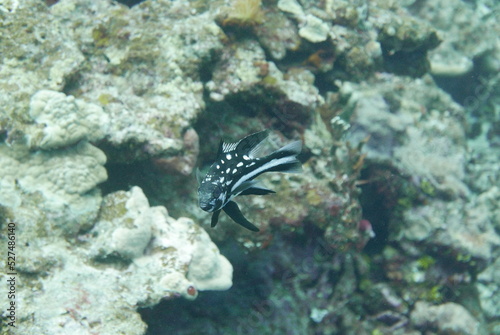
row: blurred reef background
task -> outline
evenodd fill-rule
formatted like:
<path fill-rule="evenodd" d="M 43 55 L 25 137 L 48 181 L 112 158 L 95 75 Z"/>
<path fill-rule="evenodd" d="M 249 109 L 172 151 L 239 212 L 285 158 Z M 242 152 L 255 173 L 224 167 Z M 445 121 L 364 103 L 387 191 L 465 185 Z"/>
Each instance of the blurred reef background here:
<path fill-rule="evenodd" d="M 157 0 L 116 2 L 104 0 L 0 0 L 0 243 L 6 251 L 8 222 L 16 222 L 17 330 L 7 325 L 7 300 L 0 299 L 1 334 L 65 334 L 188 335 L 201 334 L 490 335 L 500 335 L 500 2 L 495 0 Z M 210 216 L 198 207 L 194 169 L 212 164 L 221 137 L 233 141 L 265 128 L 273 130 L 268 144 L 271 150 L 298 138 L 304 142 L 302 175 L 267 174 L 259 179 L 278 194 L 237 199 L 246 217 L 260 227 L 260 233 L 246 231 L 223 215 L 216 229 L 209 228 Z M 7 281 L 7 270 L 1 266 L 0 281 Z"/>

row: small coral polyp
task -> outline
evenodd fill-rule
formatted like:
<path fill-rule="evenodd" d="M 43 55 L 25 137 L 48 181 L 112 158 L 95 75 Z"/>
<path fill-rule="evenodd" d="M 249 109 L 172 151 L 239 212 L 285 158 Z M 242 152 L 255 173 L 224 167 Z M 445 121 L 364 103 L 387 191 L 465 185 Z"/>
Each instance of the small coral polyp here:
<path fill-rule="evenodd" d="M 191 296 L 195 297 L 197 295 L 197 291 L 195 287 L 193 286 L 189 286 L 187 289 L 187 293 L 190 297 Z"/>

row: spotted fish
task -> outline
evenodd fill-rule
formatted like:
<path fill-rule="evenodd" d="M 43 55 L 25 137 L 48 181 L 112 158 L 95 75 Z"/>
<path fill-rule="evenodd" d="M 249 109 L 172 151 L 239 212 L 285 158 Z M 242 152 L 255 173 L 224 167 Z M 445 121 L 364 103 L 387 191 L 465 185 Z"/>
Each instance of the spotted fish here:
<path fill-rule="evenodd" d="M 252 231 L 259 231 L 259 229 L 245 218 L 237 205 L 232 199 L 239 195 L 263 195 L 275 192 L 260 185 L 253 179 L 266 172 L 281 172 L 298 173 L 302 169 L 300 161 L 295 157 L 301 152 L 302 146 L 301 140 L 292 142 L 264 157 L 258 157 L 262 149 L 263 140 L 268 136 L 268 131 L 264 130 L 250 135 L 234 143 L 226 143 L 221 140 L 216 159 L 203 178 L 197 170 L 197 176 L 199 183 L 198 193 L 199 197 L 199 206 L 205 211 L 213 213 L 211 221 L 212 228 L 217 224 L 220 211 L 224 210 L 235 222 Z"/>

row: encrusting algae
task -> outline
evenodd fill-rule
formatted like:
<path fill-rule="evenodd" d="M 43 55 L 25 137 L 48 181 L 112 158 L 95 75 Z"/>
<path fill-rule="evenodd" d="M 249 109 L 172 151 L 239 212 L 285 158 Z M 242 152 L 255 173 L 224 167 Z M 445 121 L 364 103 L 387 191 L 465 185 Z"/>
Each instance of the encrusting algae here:
<path fill-rule="evenodd" d="M 230 8 L 225 12 L 226 16 L 222 22 L 222 26 L 231 26 L 250 27 L 259 24 L 263 22 L 263 12 L 261 8 L 261 0 L 234 0 Z"/>

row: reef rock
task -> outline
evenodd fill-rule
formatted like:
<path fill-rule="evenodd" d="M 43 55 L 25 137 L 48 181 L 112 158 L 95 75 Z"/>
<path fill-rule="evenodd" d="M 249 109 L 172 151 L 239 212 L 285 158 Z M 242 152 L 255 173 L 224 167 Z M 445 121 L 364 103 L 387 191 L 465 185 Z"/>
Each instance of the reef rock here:
<path fill-rule="evenodd" d="M 462 76 L 470 72 L 475 66 L 484 67 L 484 71 L 498 72 L 500 68 L 500 57 L 499 36 L 500 24 L 498 18 L 498 8 L 494 1 L 486 0 L 471 4 L 457 0 L 441 0 L 429 2 L 418 6 L 412 9 L 416 15 L 432 24 L 438 32 L 443 41 L 439 47 L 429 53 L 429 57 L 431 65 L 431 70 L 434 75 L 451 76 Z"/>
<path fill-rule="evenodd" d="M 7 216 L 18 223 L 22 231 L 32 237 L 49 235 L 53 237 L 61 235 L 69 236 L 92 223 L 95 219 L 101 203 L 101 192 L 95 187 L 107 179 L 107 174 L 104 168 L 106 158 L 102 151 L 87 142 L 83 141 L 74 146 L 56 150 L 31 152 L 29 148 L 18 145 L 11 147 L 5 145 L 0 145 L 0 170 L 1 176 L 0 205 L 4 206 L 9 213 Z"/>
<path fill-rule="evenodd" d="M 236 44 L 234 48 L 225 50 L 213 73 L 212 79 L 206 85 L 212 99 L 216 101 L 221 101 L 238 94 L 262 96 L 262 90 L 267 90 L 270 105 L 280 100 L 287 101 L 302 107 L 311 109 L 316 107 L 324 101 L 320 95 L 318 89 L 313 86 L 314 75 L 306 70 L 292 69 L 284 75 L 274 63 L 267 61 L 264 50 L 256 41 L 245 41 Z"/>
<path fill-rule="evenodd" d="M 479 266 L 483 267 L 493 261 L 496 249 L 500 246 L 500 238 L 496 233 L 491 223 L 490 212 L 478 210 L 478 208 L 486 209 L 474 198 L 468 203 L 461 200 L 447 202 L 436 200 L 431 204 L 408 209 L 404 214 L 404 222 L 399 234 L 393 238 L 400 239 L 417 243 L 422 243 L 440 248 L 440 250 L 447 250 L 456 262 L 474 264 L 479 261 Z"/>
<path fill-rule="evenodd" d="M 109 130 L 102 146 L 110 161 L 122 163 L 158 157 L 165 159 L 182 155 L 183 147 L 183 134 L 192 124 L 204 107 L 203 86 L 200 80 L 200 71 L 222 47 L 221 39 L 225 36 L 208 12 L 196 13 L 187 2 L 144 2 L 131 8 L 109 1 L 92 2 L 75 0 L 58 2 L 50 8 L 54 18 L 68 25 L 68 29 L 73 30 L 76 42 L 88 55 L 86 63 L 88 70 L 81 72 L 66 92 L 100 106 L 109 117 Z M 80 22 L 76 26 L 71 22 Z"/>
<path fill-rule="evenodd" d="M 0 46 L 0 52 L 2 56 L 0 70 L 0 111 L 0 130 L 8 132 L 7 141 L 14 141 L 22 135 L 25 126 L 31 124 L 32 120 L 27 116 L 31 96 L 41 89 L 58 91 L 63 89 L 77 72 L 82 69 L 85 58 L 72 36 L 73 29 L 66 29 L 59 20 L 53 18 L 44 2 L 32 0 L 25 1 L 8 1 L 0 3 L 0 24 L 2 28 L 2 36 L 7 37 L 2 39 Z"/>
<path fill-rule="evenodd" d="M 25 320 L 18 324 L 18 331 L 25 334 L 89 334 L 93 333 L 112 334 L 120 333 L 133 334 L 144 334 L 146 328 L 136 309 L 157 304 L 160 300 L 182 296 L 189 299 L 195 299 L 199 290 L 225 290 L 232 286 L 232 266 L 219 252 L 204 230 L 188 218 L 172 219 L 164 207 L 150 207 L 140 188 L 134 187 L 128 192 L 120 191 L 107 195 L 104 200 L 97 223 L 89 233 L 80 236 L 77 243 L 70 243 L 62 239 L 48 243 L 38 239 L 31 240 L 29 248 L 30 261 L 19 263 L 25 266 L 18 268 L 20 279 L 24 284 L 19 286 L 18 304 L 23 307 L 18 310 L 18 320 Z M 24 275 L 31 275 L 29 282 Z M 2 303 L 2 311 L 7 308 Z M 5 280 L 5 275 L 0 275 Z"/>
<path fill-rule="evenodd" d="M 455 303 L 446 303 L 441 305 L 435 306 L 430 305 L 427 303 L 419 301 L 415 305 L 415 307 L 411 314 L 411 322 L 424 331 L 436 330 L 441 334 L 472 335 L 480 334 L 479 327 L 479 322 L 462 306 Z"/>
<path fill-rule="evenodd" d="M 435 86 L 430 78 L 413 80 L 384 75 L 381 75 L 374 83 L 358 86 L 345 83 L 341 91 L 343 96 L 348 97 L 349 101 L 343 116 L 349 119 L 352 125 L 347 136 L 354 144 L 370 136 L 365 148 L 368 158 L 380 164 L 389 162 L 406 175 L 427 180 L 437 190 L 455 197 L 468 194 L 469 190 L 464 182 L 466 156 L 464 120 L 464 111 L 445 94 Z"/>
<path fill-rule="evenodd" d="M 100 106 L 84 102 L 71 96 L 67 96 L 63 93 L 47 90 L 40 90 L 31 98 L 29 115 L 34 119 L 36 124 L 28 129 L 26 133 L 31 148 L 51 149 L 63 147 L 71 145 L 81 140 L 95 141 L 101 139 L 106 132 L 106 127 L 109 123 L 109 116 L 105 114 Z"/>
<path fill-rule="evenodd" d="M 471 192 L 466 182 L 467 156 L 464 120 L 464 110 L 436 87 L 430 78 L 412 80 L 382 75 L 376 81 L 376 85 L 360 85 L 344 84 L 340 95 L 349 99 L 342 117 L 350 121 L 351 126 L 347 134 L 349 139 L 356 144 L 364 138 L 369 138 L 364 148 L 367 156 L 367 167 L 387 171 L 385 185 L 377 191 L 385 198 L 384 207 L 399 206 L 403 217 L 395 216 L 390 233 L 394 241 L 412 241 L 413 245 L 421 243 L 445 251 L 456 262 L 474 263 L 481 268 L 490 263 L 494 256 L 494 251 L 500 243 L 500 238 L 491 224 L 492 216 L 487 214 L 493 207 Z M 381 175 L 367 175 L 367 179 L 381 177 Z M 390 188 L 399 190 L 388 195 Z M 477 205 L 486 210 L 477 211 Z"/>
<path fill-rule="evenodd" d="M 496 320 L 500 314 L 500 258 L 496 258 L 498 259 L 478 275 L 478 281 L 476 285 L 478 290 L 481 306 L 487 318 L 492 320 Z"/>

